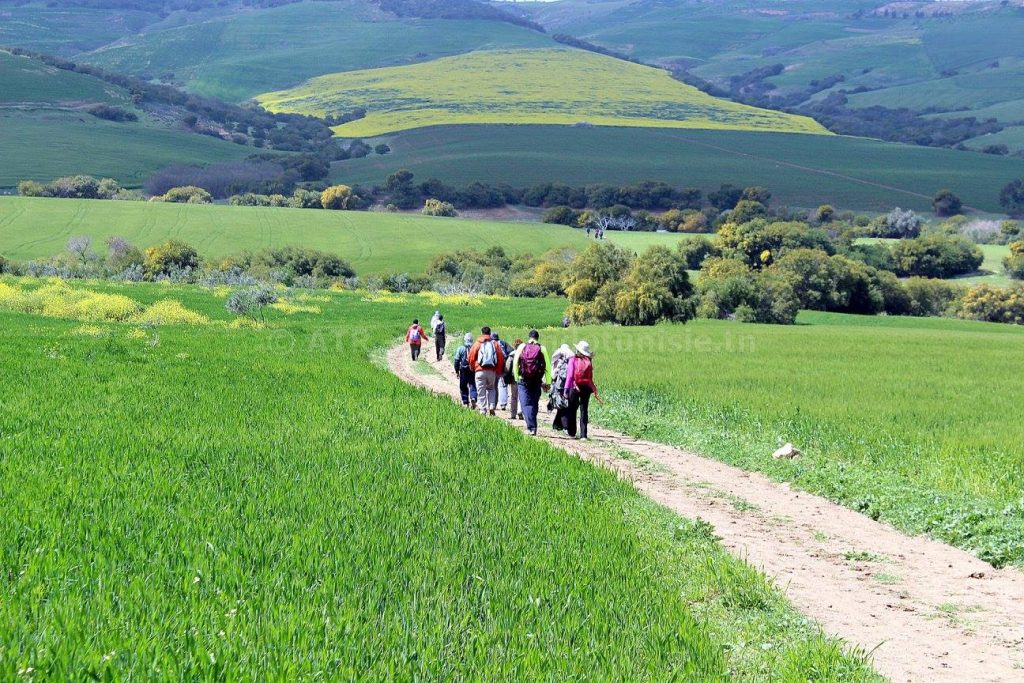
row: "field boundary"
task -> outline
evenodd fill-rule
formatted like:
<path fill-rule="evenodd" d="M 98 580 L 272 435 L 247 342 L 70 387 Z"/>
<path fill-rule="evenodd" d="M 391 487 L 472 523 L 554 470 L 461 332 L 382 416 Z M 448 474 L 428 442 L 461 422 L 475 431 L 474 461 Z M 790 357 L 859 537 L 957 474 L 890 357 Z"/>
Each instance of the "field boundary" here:
<path fill-rule="evenodd" d="M 801 612 L 821 625 L 824 631 L 870 653 L 876 670 L 895 681 L 1003 681 L 1018 678 L 1024 665 L 1024 574 L 1014 569 L 994 570 L 990 565 L 956 548 L 922 537 L 909 537 L 890 527 L 824 499 L 752 473 L 683 450 L 592 427 L 590 442 L 575 441 L 549 428 L 550 419 L 542 411 L 540 436 L 552 445 L 592 463 L 611 469 L 642 493 L 684 517 L 704 519 L 713 525 L 725 548 L 767 574 Z M 387 351 L 387 366 L 400 380 L 458 401 L 453 372 L 421 373 L 415 369 L 404 344 Z M 426 354 L 420 362 L 436 365 Z"/>

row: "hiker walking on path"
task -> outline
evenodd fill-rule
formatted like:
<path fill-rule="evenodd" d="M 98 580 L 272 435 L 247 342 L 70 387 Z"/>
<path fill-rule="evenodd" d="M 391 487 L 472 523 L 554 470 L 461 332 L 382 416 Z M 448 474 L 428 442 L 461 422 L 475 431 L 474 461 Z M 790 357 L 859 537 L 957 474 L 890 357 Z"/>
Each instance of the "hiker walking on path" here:
<path fill-rule="evenodd" d="M 508 404 L 510 392 L 508 388 L 514 384 L 507 381 L 506 376 L 506 369 L 515 350 L 506 341 L 501 340 L 498 332 L 492 330 L 491 339 L 499 344 L 505 360 L 499 369 L 498 378 L 498 409 L 504 411 Z"/>
<path fill-rule="evenodd" d="M 491 338 L 491 329 L 486 326 L 481 329 L 481 335 L 472 346 L 469 353 L 469 359 L 470 365 L 475 375 L 476 386 L 478 397 L 478 408 L 482 414 L 495 415 L 497 403 L 497 393 L 498 376 L 503 370 L 505 360 L 503 352 L 499 343 Z"/>
<path fill-rule="evenodd" d="M 557 431 L 565 431 L 568 427 L 568 401 L 564 391 L 569 361 L 573 355 L 573 350 L 568 344 L 564 344 L 555 351 L 552 357 L 552 381 L 548 405 L 548 411 L 555 411 L 552 427 Z"/>
<path fill-rule="evenodd" d="M 443 360 L 446 346 L 446 324 L 443 316 L 439 312 L 435 312 L 435 316 L 431 323 L 432 331 L 434 335 L 436 354 L 436 361 L 439 362 Z"/>
<path fill-rule="evenodd" d="M 474 374 L 470 366 L 469 353 L 474 341 L 472 333 L 466 333 L 463 345 L 457 350 L 453 362 L 455 373 L 459 380 L 460 396 L 463 406 L 470 406 L 475 410 L 478 398 Z"/>
<path fill-rule="evenodd" d="M 538 426 L 538 412 L 541 394 L 551 381 L 551 366 L 547 351 L 539 342 L 539 334 L 537 330 L 531 330 L 528 335 L 528 341 L 517 348 L 513 365 L 519 396 L 520 407 L 526 423 L 527 432 L 536 437 Z"/>
<path fill-rule="evenodd" d="M 511 347 L 512 351 L 506 359 L 505 370 L 502 380 L 507 387 L 509 412 L 510 419 L 514 420 L 523 418 L 519 403 L 519 390 L 518 383 L 515 376 L 515 361 L 519 350 L 523 344 L 523 339 L 517 338 Z"/>
<path fill-rule="evenodd" d="M 568 436 L 584 440 L 588 440 L 589 405 L 591 396 L 601 401 L 593 380 L 592 352 L 587 341 L 580 341 L 575 348 L 575 356 L 568 361 L 564 391 L 568 405 L 567 409 L 568 417 L 566 424 Z M 577 429 L 577 411 L 579 415 L 578 432 Z"/>
<path fill-rule="evenodd" d="M 420 354 L 422 342 L 425 340 L 429 341 L 425 332 L 419 324 L 418 319 L 414 319 L 412 324 L 408 329 L 406 333 L 406 341 L 410 347 L 412 360 L 416 361 Z"/>

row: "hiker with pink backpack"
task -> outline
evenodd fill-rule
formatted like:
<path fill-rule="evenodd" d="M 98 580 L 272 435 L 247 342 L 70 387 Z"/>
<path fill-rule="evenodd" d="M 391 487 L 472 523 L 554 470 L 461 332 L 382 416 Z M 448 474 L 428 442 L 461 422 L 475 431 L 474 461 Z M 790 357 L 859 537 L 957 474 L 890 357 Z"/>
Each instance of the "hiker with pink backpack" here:
<path fill-rule="evenodd" d="M 513 365 L 514 373 L 518 388 L 520 409 L 524 417 L 528 433 L 536 437 L 538 426 L 538 410 L 542 393 L 550 385 L 551 377 L 550 371 L 551 367 L 547 351 L 539 342 L 539 332 L 534 329 L 529 332 L 527 341 L 517 348 Z"/>
<path fill-rule="evenodd" d="M 580 341 L 575 347 L 575 355 L 569 360 L 564 389 L 564 395 L 568 402 L 568 418 L 566 422 L 566 429 L 570 437 L 584 440 L 588 440 L 589 406 L 591 396 L 601 403 L 593 377 L 592 351 L 587 341 Z M 577 412 L 580 416 L 577 430 Z"/>

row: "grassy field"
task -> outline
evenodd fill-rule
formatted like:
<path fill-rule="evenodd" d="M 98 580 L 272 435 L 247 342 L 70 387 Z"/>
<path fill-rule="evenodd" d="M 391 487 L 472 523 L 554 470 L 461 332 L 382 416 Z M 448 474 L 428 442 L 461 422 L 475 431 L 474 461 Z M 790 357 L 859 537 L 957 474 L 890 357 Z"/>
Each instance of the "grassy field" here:
<path fill-rule="evenodd" d="M 90 76 L 69 71 L 60 70 L 33 59 L 13 55 L 9 52 L 0 51 L 0 78 L 5 86 L 0 91 L 0 108 L 33 103 L 74 106 L 86 103 L 100 103 L 115 104 L 131 108 L 130 95 L 122 89 Z"/>
<path fill-rule="evenodd" d="M 502 22 L 404 19 L 377 10 L 371 3 L 345 0 L 330 3 L 308 2 L 213 17 L 208 20 L 141 33 L 78 57 L 116 70 L 157 75 L 171 73 L 187 90 L 239 102 L 269 90 L 289 87 L 325 73 L 410 63 L 474 50 L 552 46 L 549 36 Z"/>
<path fill-rule="evenodd" d="M 790 609 L 761 575 L 724 553 L 703 525 L 669 515 L 608 472 L 402 383 L 370 360 L 378 348 L 392 342 L 412 316 L 426 316 L 439 303 L 423 297 L 371 304 L 352 294 L 318 295 L 319 313 L 272 317 L 269 329 L 235 330 L 214 323 L 226 316 L 223 299 L 195 288 L 146 285 L 103 288 L 146 304 L 169 297 L 215 321 L 205 325 L 150 327 L 64 320 L 0 311 L 0 360 L 8 377 L 0 417 L 0 567 L 7 578 L 0 613 L 0 677 L 63 680 L 397 679 L 664 680 L 878 680 Z M 555 324 L 562 303 L 532 301 L 446 309 L 454 329 L 491 319 L 512 326 Z"/>
<path fill-rule="evenodd" d="M 443 126 L 388 136 L 393 153 L 335 164 L 334 177 L 341 182 L 381 183 L 388 174 L 404 167 L 421 179 L 436 177 L 452 184 L 465 185 L 477 180 L 525 186 L 558 180 L 573 185 L 602 182 L 625 183 L 649 179 L 711 190 L 724 183 L 768 186 L 781 204 L 814 208 L 823 203 L 859 210 L 886 211 L 897 205 L 929 212 L 933 193 L 947 186 L 959 194 L 968 205 L 999 213 L 998 192 L 1007 182 L 1024 174 L 1022 160 L 837 136 L 787 135 L 733 131 L 690 131 L 634 128 L 579 128 L 560 126 Z"/>
<path fill-rule="evenodd" d="M 434 256 L 448 250 L 502 246 L 511 254 L 530 252 L 538 254 L 557 247 L 582 247 L 589 243 L 583 231 L 561 226 L 533 223 L 508 223 L 361 212 L 340 212 L 275 208 L 207 206 L 154 203 L 0 197 L 0 252 L 9 258 L 24 259 L 52 256 L 63 250 L 70 236 L 89 235 L 98 246 L 108 236 L 119 235 L 140 246 L 151 246 L 175 237 L 193 244 L 204 257 L 215 257 L 274 246 L 297 245 L 335 252 L 350 261 L 360 275 L 387 272 L 422 272 Z M 654 243 L 673 244 L 681 236 L 668 234 L 610 232 L 607 239 L 638 251 Z"/>
<path fill-rule="evenodd" d="M 0 7 L 0 46 L 18 46 L 49 54 L 55 54 L 69 57 L 79 52 L 93 49 L 117 40 L 123 36 L 159 22 L 161 18 L 154 12 L 116 8 L 69 6 L 65 3 L 36 2 L 3 2 Z"/>
<path fill-rule="evenodd" d="M 586 338 L 596 350 L 596 378 L 608 405 L 596 412 L 598 421 L 631 434 L 683 446 L 795 484 L 912 532 L 925 533 L 970 550 L 993 562 L 1024 564 L 1024 426 L 1016 414 L 1024 395 L 1019 380 L 1024 372 L 1024 328 L 950 320 L 846 316 L 804 312 L 795 327 L 779 327 L 696 321 L 684 326 L 635 329 L 600 327 L 556 332 L 550 344 Z M 774 461 L 770 454 L 783 442 L 793 442 L 805 455 L 796 461 Z"/>
<path fill-rule="evenodd" d="M 432 125 L 477 124 L 575 124 L 583 122 L 594 125 L 770 131 L 775 132 L 825 133 L 825 129 L 811 119 L 742 105 L 714 98 L 672 79 L 667 72 L 584 51 L 564 49 L 476 52 L 409 66 L 340 73 L 318 77 L 294 89 L 258 96 L 258 101 L 270 110 L 319 115 L 365 108 L 369 112 L 365 118 L 334 128 L 341 137 L 368 137 Z"/>

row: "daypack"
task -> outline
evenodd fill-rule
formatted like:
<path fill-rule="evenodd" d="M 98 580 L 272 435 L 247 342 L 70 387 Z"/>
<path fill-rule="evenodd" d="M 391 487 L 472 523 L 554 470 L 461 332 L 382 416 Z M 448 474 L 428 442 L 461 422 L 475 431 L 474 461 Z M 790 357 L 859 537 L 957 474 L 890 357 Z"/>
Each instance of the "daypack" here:
<path fill-rule="evenodd" d="M 410 328 L 409 335 L 409 342 L 415 344 L 420 343 L 422 339 L 420 330 L 419 326 L 414 326 Z"/>
<path fill-rule="evenodd" d="M 495 369 L 498 365 L 498 357 L 497 342 L 493 341 L 481 342 L 477 355 L 477 365 L 481 368 Z"/>
<path fill-rule="evenodd" d="M 574 369 L 574 375 L 573 380 L 576 385 L 581 386 L 592 386 L 593 370 L 591 359 L 584 356 L 579 356 L 575 358 Z"/>
<path fill-rule="evenodd" d="M 546 363 L 539 344 L 527 343 L 520 352 L 519 363 L 520 375 L 527 380 L 535 380 L 543 377 L 546 369 Z"/>
<path fill-rule="evenodd" d="M 459 348 L 456 354 L 454 363 L 456 370 L 460 371 L 469 369 L 469 347 L 463 346 Z"/>

